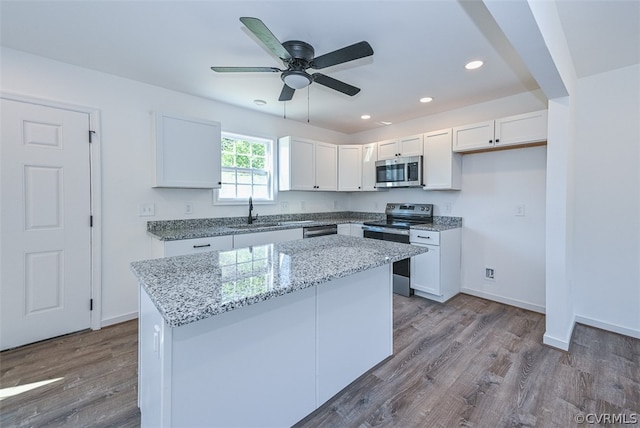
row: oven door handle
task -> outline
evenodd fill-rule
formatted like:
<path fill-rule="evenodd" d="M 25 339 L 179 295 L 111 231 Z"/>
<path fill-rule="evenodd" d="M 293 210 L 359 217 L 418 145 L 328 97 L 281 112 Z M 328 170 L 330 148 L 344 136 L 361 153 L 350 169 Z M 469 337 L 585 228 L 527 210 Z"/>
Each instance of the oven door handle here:
<path fill-rule="evenodd" d="M 386 233 L 390 234 L 401 235 L 408 235 L 410 234 L 409 230 L 393 228 L 374 226 L 365 225 L 361 228 L 365 232 L 369 231 L 370 232 Z"/>

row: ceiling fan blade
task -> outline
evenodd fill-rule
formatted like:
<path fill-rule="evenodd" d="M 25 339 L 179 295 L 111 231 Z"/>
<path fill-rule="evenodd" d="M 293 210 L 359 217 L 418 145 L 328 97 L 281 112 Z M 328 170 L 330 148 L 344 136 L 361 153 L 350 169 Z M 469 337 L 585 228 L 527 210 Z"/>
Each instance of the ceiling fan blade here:
<path fill-rule="evenodd" d="M 373 55 L 374 51 L 367 41 L 363 41 L 320 56 L 313 59 L 311 68 L 316 69 L 320 69 L 339 64 L 361 58 Z"/>
<path fill-rule="evenodd" d="M 360 88 L 358 88 L 343 82 L 320 73 L 314 73 L 312 76 L 314 81 L 322 85 L 343 93 L 350 96 L 353 96 L 360 92 Z"/>
<path fill-rule="evenodd" d="M 274 67 L 211 67 L 211 70 L 218 72 L 279 72 L 284 71 Z"/>
<path fill-rule="evenodd" d="M 290 53 L 285 49 L 281 43 L 266 26 L 260 19 L 251 17 L 241 17 L 240 20 L 268 49 L 284 61 L 288 61 L 292 59 Z"/>
<path fill-rule="evenodd" d="M 281 92 L 279 99 L 279 101 L 290 101 L 294 95 L 295 89 L 292 88 L 285 84 Z"/>

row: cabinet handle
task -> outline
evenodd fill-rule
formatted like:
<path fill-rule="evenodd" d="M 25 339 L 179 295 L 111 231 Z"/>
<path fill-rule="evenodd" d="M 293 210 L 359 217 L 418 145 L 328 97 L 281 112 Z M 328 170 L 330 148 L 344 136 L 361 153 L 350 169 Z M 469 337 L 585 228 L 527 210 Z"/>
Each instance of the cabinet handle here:
<path fill-rule="evenodd" d="M 489 144 L 491 144 L 493 141 L 494 140 L 489 140 Z"/>
<path fill-rule="evenodd" d="M 203 244 L 201 245 L 193 245 L 193 248 L 202 248 L 209 247 L 212 245 L 210 244 Z"/>
<path fill-rule="evenodd" d="M 499 139 L 495 139 L 495 143 L 499 143 Z"/>
<path fill-rule="evenodd" d="M 430 236 L 423 236 L 417 235 L 418 238 L 429 239 L 430 239 Z"/>

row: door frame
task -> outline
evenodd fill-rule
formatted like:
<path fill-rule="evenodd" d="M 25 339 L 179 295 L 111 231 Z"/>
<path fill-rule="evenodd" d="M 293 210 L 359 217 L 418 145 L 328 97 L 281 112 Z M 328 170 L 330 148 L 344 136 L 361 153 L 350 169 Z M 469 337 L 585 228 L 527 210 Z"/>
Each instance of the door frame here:
<path fill-rule="evenodd" d="M 93 218 L 93 226 L 90 233 L 91 257 L 91 281 L 90 288 L 93 307 L 90 313 L 90 326 L 92 330 L 99 330 L 102 325 L 102 303 L 101 299 L 102 293 L 102 215 L 101 148 L 101 135 L 100 110 L 92 107 L 78 105 L 0 91 L 0 98 L 4 99 L 88 114 L 89 118 L 90 129 L 92 133 L 90 148 L 90 194 L 91 214 Z"/>

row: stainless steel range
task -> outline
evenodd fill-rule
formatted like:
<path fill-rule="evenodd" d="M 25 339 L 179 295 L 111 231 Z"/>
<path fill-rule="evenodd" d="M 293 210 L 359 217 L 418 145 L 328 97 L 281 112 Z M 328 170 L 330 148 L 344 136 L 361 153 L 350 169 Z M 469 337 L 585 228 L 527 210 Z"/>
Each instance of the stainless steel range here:
<path fill-rule="evenodd" d="M 433 204 L 394 203 L 387 203 L 385 211 L 387 221 L 365 222 L 363 227 L 364 237 L 381 240 L 405 243 L 410 244 L 409 234 L 409 230 L 412 225 L 433 223 Z M 413 294 L 410 285 L 410 259 L 404 259 L 393 264 L 393 291 L 398 294 L 409 296 Z"/>

